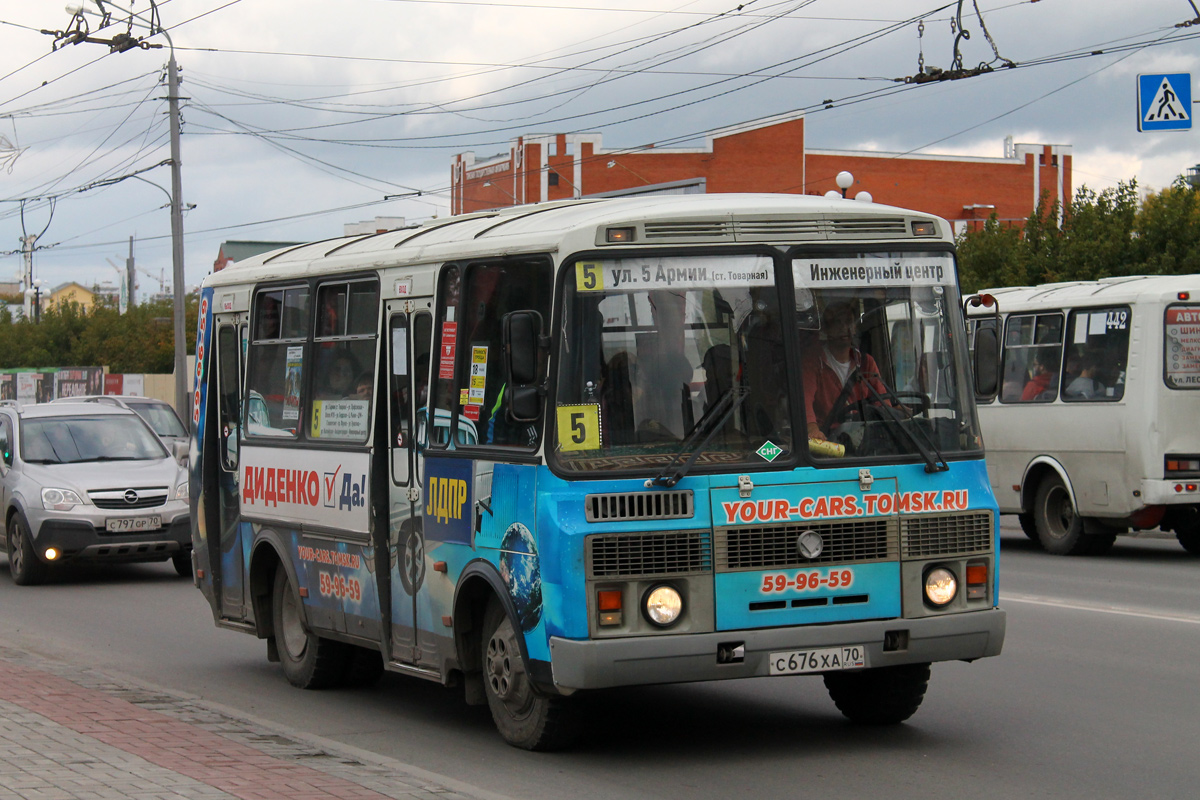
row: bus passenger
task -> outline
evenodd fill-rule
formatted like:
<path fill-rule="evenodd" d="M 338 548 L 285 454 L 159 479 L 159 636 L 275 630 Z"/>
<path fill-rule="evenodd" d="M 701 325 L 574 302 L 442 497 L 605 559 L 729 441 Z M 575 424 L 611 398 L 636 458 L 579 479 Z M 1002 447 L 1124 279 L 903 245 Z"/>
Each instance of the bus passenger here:
<path fill-rule="evenodd" d="M 847 411 L 855 404 L 875 398 L 871 390 L 884 397 L 891 394 L 882 381 L 877 364 L 870 354 L 864 353 L 855 346 L 858 329 L 858 316 L 852 302 L 842 301 L 826 305 L 821 333 L 821 347 L 809 347 L 802 355 L 804 401 L 809 439 L 825 440 L 840 420 L 836 418 Z"/>
<path fill-rule="evenodd" d="M 1071 398 L 1088 399 L 1104 396 L 1107 388 L 1096 378 L 1099 372 L 1101 359 L 1097 353 L 1089 352 L 1083 357 L 1078 375 L 1071 380 L 1064 391 L 1064 395 Z"/>
<path fill-rule="evenodd" d="M 1035 350 L 1031 367 L 1032 377 L 1026 384 L 1021 395 L 1021 402 L 1052 400 L 1057 392 L 1058 382 L 1056 348 L 1040 349 Z"/>
<path fill-rule="evenodd" d="M 318 393 L 318 399 L 343 399 L 352 395 L 356 388 L 354 384 L 355 378 L 361 371 L 357 359 L 350 353 L 346 351 L 341 351 L 334 358 L 326 374 L 324 387 Z"/>

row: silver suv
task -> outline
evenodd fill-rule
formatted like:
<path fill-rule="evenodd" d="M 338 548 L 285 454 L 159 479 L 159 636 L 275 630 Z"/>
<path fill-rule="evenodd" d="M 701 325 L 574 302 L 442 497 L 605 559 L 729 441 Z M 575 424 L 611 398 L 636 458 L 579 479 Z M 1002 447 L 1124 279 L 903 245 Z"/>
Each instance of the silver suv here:
<path fill-rule="evenodd" d="M 0 500 L 10 570 L 15 584 L 24 585 L 40 583 L 54 565 L 72 561 L 171 561 L 180 576 L 191 576 L 190 552 L 191 548 L 187 474 L 141 417 L 129 409 L 101 403 L 54 403 L 28 406 L 7 400 L 0 404 Z"/>

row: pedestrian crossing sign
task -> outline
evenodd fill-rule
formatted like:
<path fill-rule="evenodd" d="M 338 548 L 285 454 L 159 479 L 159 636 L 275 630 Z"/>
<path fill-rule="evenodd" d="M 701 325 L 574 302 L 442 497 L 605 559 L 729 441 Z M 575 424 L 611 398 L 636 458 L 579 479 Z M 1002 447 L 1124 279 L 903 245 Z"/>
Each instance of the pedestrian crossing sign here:
<path fill-rule="evenodd" d="M 1192 129 L 1192 106 L 1190 72 L 1170 74 L 1146 74 L 1138 76 L 1138 131 L 1179 131 Z"/>

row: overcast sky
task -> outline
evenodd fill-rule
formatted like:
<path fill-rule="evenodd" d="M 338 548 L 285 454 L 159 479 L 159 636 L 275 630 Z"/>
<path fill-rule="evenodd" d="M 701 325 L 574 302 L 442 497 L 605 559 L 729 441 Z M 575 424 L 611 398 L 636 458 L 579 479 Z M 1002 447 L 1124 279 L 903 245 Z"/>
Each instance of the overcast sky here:
<path fill-rule="evenodd" d="M 159 18 L 173 42 L 183 78 L 183 200 L 196 206 L 185 214 L 187 284 L 198 284 L 210 271 L 222 240 L 302 241 L 340 236 L 344 223 L 396 215 L 413 222 L 448 214 L 449 163 L 456 152 L 474 151 L 479 160 L 507 151 L 509 140 L 523 133 L 601 132 L 606 148 L 701 145 L 704 132 L 760 117 L 805 110 L 809 147 L 1001 157 L 1004 139 L 1073 146 L 1076 182 L 1098 190 L 1135 178 L 1143 188 L 1162 188 L 1200 160 L 1199 132 L 1141 133 L 1137 130 L 1137 75 L 1196 72 L 1200 27 L 1175 27 L 1198 17 L 1192 1 L 982 0 L 964 0 L 960 19 L 968 37 L 956 37 L 957 2 L 806 0 L 735 0 L 512 0 L 500 3 L 424 0 L 158 0 Z M 133 235 L 141 293 L 158 292 L 160 275 L 171 283 L 169 197 L 169 151 L 164 78 L 167 49 L 137 49 L 113 55 L 103 44 L 67 45 L 53 52 L 54 37 L 41 32 L 67 29 L 72 20 L 63 0 L 0 0 L 0 281 L 21 273 L 22 206 L 25 234 L 40 234 L 33 267 L 42 284 L 115 282 Z M 996 71 L 961 80 L 914 85 L 896 81 L 927 67 L 952 68 L 956 38 L 963 68 L 989 64 Z M 131 0 L 118 0 L 109 29 L 97 30 L 98 16 L 87 15 L 93 37 L 123 33 Z M 149 0 L 135 0 L 132 11 L 149 18 Z"/>

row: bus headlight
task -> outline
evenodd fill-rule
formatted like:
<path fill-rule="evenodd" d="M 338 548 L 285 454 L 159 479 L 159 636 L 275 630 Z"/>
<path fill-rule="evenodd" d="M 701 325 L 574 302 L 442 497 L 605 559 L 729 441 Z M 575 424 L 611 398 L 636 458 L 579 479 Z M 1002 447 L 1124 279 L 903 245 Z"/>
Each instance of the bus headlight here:
<path fill-rule="evenodd" d="M 652 588 L 645 596 L 644 603 L 644 614 L 648 621 L 660 627 L 668 627 L 678 620 L 682 613 L 683 607 L 683 600 L 678 590 L 668 584 L 662 584 Z"/>
<path fill-rule="evenodd" d="M 955 598 L 957 591 L 957 581 L 954 574 L 948 569 L 940 567 L 930 570 L 925 577 L 925 595 L 928 602 L 935 607 L 942 607 L 948 604 Z"/>

